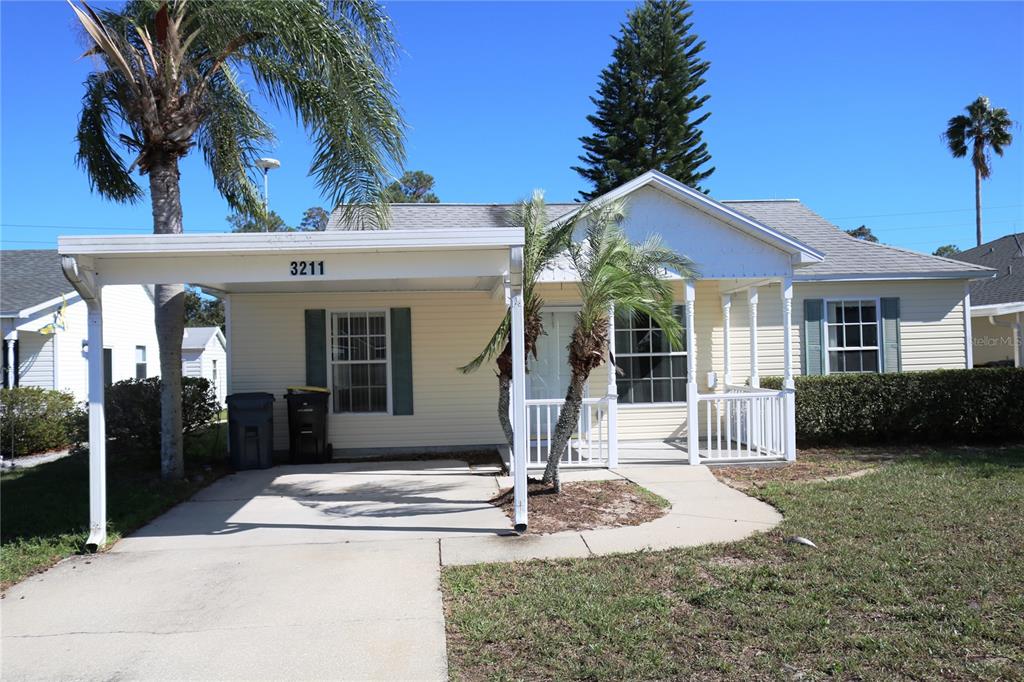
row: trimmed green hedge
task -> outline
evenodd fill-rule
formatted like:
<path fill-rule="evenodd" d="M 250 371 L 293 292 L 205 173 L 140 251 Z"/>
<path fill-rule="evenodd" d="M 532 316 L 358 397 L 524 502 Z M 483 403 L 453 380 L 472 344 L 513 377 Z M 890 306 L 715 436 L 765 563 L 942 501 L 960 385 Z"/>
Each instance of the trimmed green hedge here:
<path fill-rule="evenodd" d="M 985 368 L 966 370 L 945 370 L 880 374 L 843 374 L 796 377 L 796 427 L 798 442 L 801 446 L 852 444 L 963 442 L 1024 442 L 1024 368 Z M 766 377 L 760 382 L 764 388 L 782 388 L 781 377 Z"/>
<path fill-rule="evenodd" d="M 161 422 L 160 378 L 153 377 L 144 379 L 130 379 L 117 382 L 106 388 L 105 405 L 106 434 L 114 451 L 141 451 L 159 458 Z M 187 435 L 196 433 L 206 428 L 214 421 L 220 410 L 213 384 L 208 379 L 197 377 L 182 377 L 182 399 L 183 433 Z"/>
<path fill-rule="evenodd" d="M 73 444 L 76 420 L 81 409 L 71 394 L 37 387 L 16 387 L 9 389 L 0 389 L 0 450 L 7 456 L 20 456 L 62 449 Z"/>

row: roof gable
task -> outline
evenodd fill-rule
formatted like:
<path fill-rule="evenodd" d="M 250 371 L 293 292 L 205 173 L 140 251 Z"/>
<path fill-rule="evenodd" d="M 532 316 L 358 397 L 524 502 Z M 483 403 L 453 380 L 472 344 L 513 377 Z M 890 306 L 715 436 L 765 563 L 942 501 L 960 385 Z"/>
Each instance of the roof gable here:
<path fill-rule="evenodd" d="M 65 295 L 74 294 L 74 289 L 63 274 L 60 258 L 56 250 L 2 250 L 0 254 L 0 311 L 6 314 L 13 314 L 53 300 Z"/>
<path fill-rule="evenodd" d="M 219 327 L 186 327 L 183 333 L 182 350 L 204 350 L 214 338 L 223 346 L 226 344 L 222 333 Z"/>
<path fill-rule="evenodd" d="M 972 305 L 978 306 L 1020 302 L 1024 302 L 1024 232 L 1008 235 L 957 254 L 957 259 L 994 269 L 997 273 L 994 278 L 972 283 L 971 288 Z"/>

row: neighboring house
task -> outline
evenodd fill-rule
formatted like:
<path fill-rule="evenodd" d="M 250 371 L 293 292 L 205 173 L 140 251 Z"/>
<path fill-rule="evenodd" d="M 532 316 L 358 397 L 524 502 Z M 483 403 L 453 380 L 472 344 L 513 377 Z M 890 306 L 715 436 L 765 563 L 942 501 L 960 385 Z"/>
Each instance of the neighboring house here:
<path fill-rule="evenodd" d="M 971 284 L 971 302 L 974 366 L 1004 365 L 1022 367 L 1024 363 L 1022 344 L 1024 344 L 1024 232 L 1008 235 L 958 254 L 957 259 L 991 268 L 997 272 L 995 278 L 977 281 Z"/>
<path fill-rule="evenodd" d="M 969 282 L 994 275 L 988 268 L 854 239 L 796 200 L 719 202 L 653 170 L 600 198 L 627 201 L 626 232 L 636 240 L 659 233 L 671 247 L 691 258 L 701 276 L 697 281 L 673 280 L 685 333 L 682 348 L 672 349 L 646 319 L 614 320 L 614 357 L 620 372 L 604 367 L 595 372 L 566 465 L 617 465 L 619 446 L 634 441 L 670 441 L 680 460 L 695 464 L 726 460 L 796 458 L 793 375 L 860 371 L 890 372 L 971 367 Z M 291 385 L 318 385 L 331 390 L 328 429 L 335 452 L 371 450 L 405 452 L 434 448 L 493 446 L 504 441 L 497 417 L 497 384 L 490 366 L 468 375 L 457 370 L 479 352 L 509 310 L 513 345 L 522 344 L 522 228 L 507 224 L 508 205 L 401 204 L 391 206 L 391 229 L 363 231 L 334 213 L 325 232 L 307 233 L 199 234 L 60 238 L 60 250 L 77 265 L 71 275 L 85 298 L 100 284 L 193 283 L 225 300 L 228 393 L 260 391 L 274 393 L 274 436 L 277 449 L 287 448 L 287 413 L 281 395 Z M 517 526 L 526 523 L 525 469 L 544 465 L 548 434 L 562 402 L 567 369 L 564 350 L 578 301 L 573 268 L 564 258 L 544 273 L 540 287 L 547 330 L 527 375 L 522 352 L 514 352 L 511 415 L 517 433 L 513 453 Z M 782 375 L 786 390 L 760 389 L 761 376 Z M 549 205 L 552 219 L 564 218 L 581 207 L 577 204 Z M 93 515 L 93 534 L 101 538 L 106 518 Z M 104 448 L 95 433 L 89 451 Z"/>
<path fill-rule="evenodd" d="M 226 339 L 219 327 L 187 327 L 184 331 L 182 346 L 182 364 L 184 376 L 205 378 L 211 382 L 215 389 L 218 402 L 224 406 L 226 397 Z"/>
<path fill-rule="evenodd" d="M 31 386 L 68 391 L 83 401 L 87 394 L 87 364 L 85 354 L 87 334 L 86 305 L 65 276 L 56 250 L 5 250 L 0 253 L 0 322 L 4 341 L 3 356 L 3 386 Z M 103 343 L 105 358 L 105 380 L 107 384 L 125 379 L 159 375 L 158 350 L 154 324 L 154 310 L 151 287 L 138 285 L 103 287 L 103 299 L 107 312 L 103 324 Z"/>

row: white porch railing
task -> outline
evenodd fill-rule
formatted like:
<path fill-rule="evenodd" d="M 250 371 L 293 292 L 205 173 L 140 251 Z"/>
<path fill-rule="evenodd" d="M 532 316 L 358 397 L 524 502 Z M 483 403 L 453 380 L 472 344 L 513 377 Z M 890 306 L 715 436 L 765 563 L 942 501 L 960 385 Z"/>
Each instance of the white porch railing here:
<path fill-rule="evenodd" d="M 609 402 L 607 397 L 587 398 L 582 401 L 576 428 L 570 437 L 566 451 L 562 458 L 560 466 L 598 467 L 607 465 L 609 456 L 609 432 L 608 428 Z M 551 453 L 551 438 L 564 404 L 564 399 L 526 399 L 526 421 L 529 438 L 527 445 L 527 468 L 540 468 L 545 466 Z"/>
<path fill-rule="evenodd" d="M 786 410 L 785 399 L 787 392 L 741 386 L 726 386 L 726 392 L 718 394 L 703 394 L 698 396 L 698 446 L 700 459 L 705 462 L 784 459 L 786 452 Z"/>

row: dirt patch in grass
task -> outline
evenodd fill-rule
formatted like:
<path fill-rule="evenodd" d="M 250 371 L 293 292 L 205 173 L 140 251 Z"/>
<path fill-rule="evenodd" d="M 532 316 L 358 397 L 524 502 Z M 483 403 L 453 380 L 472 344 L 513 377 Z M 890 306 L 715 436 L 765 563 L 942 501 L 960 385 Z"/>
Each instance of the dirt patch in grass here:
<path fill-rule="evenodd" d="M 529 479 L 528 484 L 528 493 L 530 517 L 529 533 L 544 534 L 562 531 L 578 531 L 599 528 L 638 525 L 655 519 L 665 514 L 670 505 L 667 501 L 635 483 L 623 480 L 572 482 L 563 483 L 561 493 L 555 493 L 552 488 L 535 479 Z M 491 500 L 492 504 L 502 509 L 511 520 L 514 516 L 513 492 L 510 487 Z"/>
<path fill-rule="evenodd" d="M 728 466 L 714 466 L 709 468 L 719 480 L 737 489 L 744 490 L 769 483 L 822 481 L 867 473 L 896 459 L 895 449 L 869 448 L 849 449 L 811 449 L 799 451 L 795 462 Z M 918 456 L 924 454 L 925 450 L 910 452 L 905 449 L 899 451 L 899 457 Z"/>

